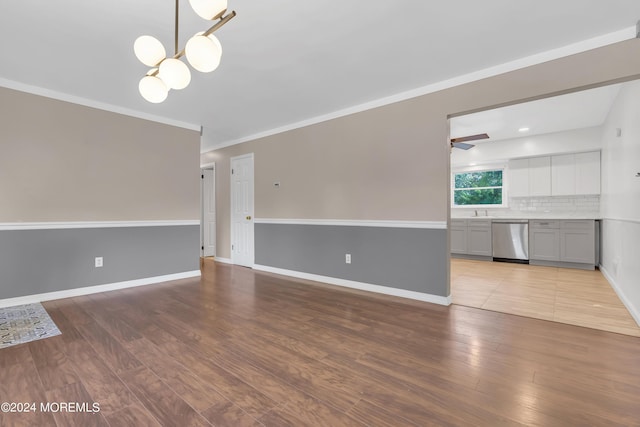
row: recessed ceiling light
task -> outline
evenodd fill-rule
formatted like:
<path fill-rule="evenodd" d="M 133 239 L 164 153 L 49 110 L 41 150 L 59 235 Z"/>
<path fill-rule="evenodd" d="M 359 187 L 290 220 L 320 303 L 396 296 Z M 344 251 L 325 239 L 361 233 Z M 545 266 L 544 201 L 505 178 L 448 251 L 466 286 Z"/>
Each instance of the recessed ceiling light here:
<path fill-rule="evenodd" d="M 519 128 L 518 131 L 521 132 L 527 132 L 531 129 L 528 127 L 521 127 L 523 128 Z"/>

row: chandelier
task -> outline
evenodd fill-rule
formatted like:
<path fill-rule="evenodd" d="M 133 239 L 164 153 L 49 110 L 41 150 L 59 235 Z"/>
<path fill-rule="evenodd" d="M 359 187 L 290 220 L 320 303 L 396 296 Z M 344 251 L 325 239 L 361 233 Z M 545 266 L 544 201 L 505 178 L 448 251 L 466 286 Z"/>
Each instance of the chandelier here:
<path fill-rule="evenodd" d="M 197 14 L 204 19 L 217 22 L 206 31 L 197 33 L 187 41 L 184 49 L 178 51 L 178 24 L 179 0 L 175 1 L 175 34 L 174 53 L 173 57 L 167 57 L 165 49 L 161 42 L 153 36 L 144 35 L 137 38 L 134 44 L 134 51 L 137 58 L 145 65 L 152 67 L 139 82 L 139 91 L 144 99 L 152 103 L 162 103 L 167 97 L 170 89 L 179 90 L 187 87 L 191 80 L 191 74 L 189 68 L 181 59 L 184 55 L 188 62 L 195 70 L 206 73 L 215 70 L 220 63 L 222 52 L 222 46 L 213 33 L 225 24 L 236 15 L 235 10 L 225 15 L 227 8 L 227 0 L 189 0 L 190 5 Z"/>

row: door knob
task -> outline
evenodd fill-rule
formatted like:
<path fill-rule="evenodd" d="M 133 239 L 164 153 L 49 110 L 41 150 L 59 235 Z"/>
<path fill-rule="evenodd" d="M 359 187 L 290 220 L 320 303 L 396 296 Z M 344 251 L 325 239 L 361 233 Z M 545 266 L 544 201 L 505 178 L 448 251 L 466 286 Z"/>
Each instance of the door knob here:
<path fill-rule="evenodd" d="M 246 218 L 247 220 L 251 220 L 251 216 L 247 216 Z"/>

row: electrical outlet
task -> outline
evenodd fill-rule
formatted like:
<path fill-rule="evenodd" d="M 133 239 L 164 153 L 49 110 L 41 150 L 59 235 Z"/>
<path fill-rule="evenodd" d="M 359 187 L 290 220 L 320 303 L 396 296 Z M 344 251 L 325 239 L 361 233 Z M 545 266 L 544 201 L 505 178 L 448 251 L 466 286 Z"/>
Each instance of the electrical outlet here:
<path fill-rule="evenodd" d="M 351 264 L 351 254 L 345 254 L 345 263 L 347 264 Z"/>
<path fill-rule="evenodd" d="M 103 267 L 103 257 L 95 257 L 95 267 Z"/>

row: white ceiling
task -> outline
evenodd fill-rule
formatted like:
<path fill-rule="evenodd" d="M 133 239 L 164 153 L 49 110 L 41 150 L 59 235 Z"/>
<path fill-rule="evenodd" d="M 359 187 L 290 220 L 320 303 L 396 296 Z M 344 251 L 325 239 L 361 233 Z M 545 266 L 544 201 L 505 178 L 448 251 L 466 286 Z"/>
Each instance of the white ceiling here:
<path fill-rule="evenodd" d="M 494 141 L 524 137 L 535 135 L 599 126 L 603 124 L 620 89 L 620 85 L 611 85 L 602 87 L 568 94 L 479 112 L 450 119 L 450 133 L 452 138 L 488 133 L 490 139 L 480 140 L 471 142 L 476 145 Z M 527 132 L 520 132 L 520 128 L 529 128 Z"/>
<path fill-rule="evenodd" d="M 639 0 L 463 0 L 434 2 L 413 0 L 371 1 L 229 0 L 229 7 L 239 15 L 216 33 L 224 48 L 221 67 L 209 74 L 192 73 L 192 83 L 187 89 L 172 92 L 163 104 L 149 104 L 140 97 L 136 85 L 147 69 L 134 58 L 132 44 L 143 33 L 158 37 L 171 51 L 173 32 L 173 1 L 131 0 L 3 0 L 0 7 L 0 85 L 42 88 L 125 111 L 204 128 L 212 145 L 222 144 L 301 121 L 578 42 L 633 27 L 640 16 Z M 192 34 L 209 26 L 192 12 L 186 0 L 181 1 L 181 45 Z"/>

